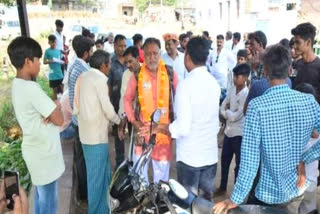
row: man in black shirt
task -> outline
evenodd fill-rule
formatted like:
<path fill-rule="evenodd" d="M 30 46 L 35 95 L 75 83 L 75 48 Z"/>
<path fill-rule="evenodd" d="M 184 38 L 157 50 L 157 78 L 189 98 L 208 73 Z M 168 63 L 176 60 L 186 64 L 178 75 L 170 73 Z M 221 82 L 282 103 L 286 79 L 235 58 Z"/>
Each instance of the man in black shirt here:
<path fill-rule="evenodd" d="M 296 72 L 297 70 L 297 75 L 294 82 L 293 88 L 294 88 L 301 83 L 308 83 L 312 85 L 316 92 L 316 98 L 318 103 L 320 103 L 320 59 L 316 56 L 314 52 L 313 47 L 316 31 L 316 27 L 310 23 L 302 23 L 295 27 L 291 32 L 294 37 L 294 45 L 295 53 L 302 56 L 302 59 L 298 60 L 295 64 Z M 318 178 L 318 187 L 320 184 L 320 175 Z M 319 171 L 320 169 L 320 163 L 319 165 Z"/>
<path fill-rule="evenodd" d="M 121 84 L 122 76 L 126 68 L 123 55 L 126 48 L 126 37 L 122 35 L 116 35 L 114 42 L 114 46 L 115 52 L 112 58 L 111 59 L 111 69 L 109 73 L 109 79 L 108 81 L 110 97 L 111 102 L 113 105 L 116 112 L 118 113 L 119 107 L 120 96 Z M 117 168 L 124 160 L 124 154 L 125 150 L 124 141 L 119 139 L 118 132 L 117 134 L 118 126 L 119 125 L 114 125 L 113 128 L 113 133 L 115 137 L 115 141 L 116 165 Z"/>
<path fill-rule="evenodd" d="M 301 23 L 296 28 L 292 29 L 291 33 L 293 34 L 294 38 L 294 48 L 297 55 L 301 55 L 303 58 L 296 62 L 295 66 L 297 71 L 297 75 L 294 83 L 293 88 L 301 83 L 308 83 L 312 85 L 316 91 L 316 97 L 319 104 L 320 102 L 320 60 L 315 54 L 313 50 L 314 39 L 316 32 L 316 28 L 310 23 Z"/>

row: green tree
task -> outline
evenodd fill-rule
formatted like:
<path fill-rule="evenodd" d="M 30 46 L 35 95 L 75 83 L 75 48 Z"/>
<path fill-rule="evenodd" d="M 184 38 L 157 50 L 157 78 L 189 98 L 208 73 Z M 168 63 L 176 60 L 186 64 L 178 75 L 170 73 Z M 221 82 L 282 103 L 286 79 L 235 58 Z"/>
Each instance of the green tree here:
<path fill-rule="evenodd" d="M 16 0 L 0 0 L 0 3 L 3 3 L 4 5 L 11 6 L 16 5 Z M 26 0 L 27 3 L 31 2 L 35 2 L 38 0 Z"/>
<path fill-rule="evenodd" d="M 143 12 L 147 9 L 150 3 L 154 5 L 159 5 L 161 4 L 161 0 L 134 0 L 136 1 L 136 5 L 139 11 L 140 12 L 142 13 Z M 172 6 L 176 4 L 177 2 L 177 0 L 162 0 L 163 5 Z"/>

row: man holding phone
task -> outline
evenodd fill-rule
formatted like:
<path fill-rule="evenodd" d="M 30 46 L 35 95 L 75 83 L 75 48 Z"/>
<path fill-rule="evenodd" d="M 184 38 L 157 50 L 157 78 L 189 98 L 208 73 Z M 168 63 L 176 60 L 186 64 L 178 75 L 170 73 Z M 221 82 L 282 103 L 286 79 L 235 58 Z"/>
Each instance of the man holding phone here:
<path fill-rule="evenodd" d="M 15 193 L 12 197 L 13 201 L 14 201 L 13 214 L 28 214 L 28 210 L 29 208 L 28 203 L 28 199 L 26 193 L 23 188 L 20 187 L 19 190 L 19 195 L 15 195 Z M 9 200 L 6 200 L 4 179 L 3 181 L 2 179 L 0 190 L 0 213 L 2 213 L 2 212 L 7 205 L 9 204 Z"/>

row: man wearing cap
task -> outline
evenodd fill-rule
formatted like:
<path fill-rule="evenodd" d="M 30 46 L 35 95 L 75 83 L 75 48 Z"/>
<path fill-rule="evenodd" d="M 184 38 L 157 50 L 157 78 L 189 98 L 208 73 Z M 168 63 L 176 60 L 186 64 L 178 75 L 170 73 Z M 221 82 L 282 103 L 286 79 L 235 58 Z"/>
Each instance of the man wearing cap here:
<path fill-rule="evenodd" d="M 169 65 L 177 72 L 179 79 L 179 80 L 183 80 L 186 76 L 187 72 L 184 63 L 184 54 L 178 51 L 178 45 L 179 43 L 178 38 L 176 34 L 172 34 L 168 33 L 163 35 L 163 38 L 165 42 L 165 47 L 166 51 L 162 56 L 163 61 L 164 59 L 165 64 Z"/>

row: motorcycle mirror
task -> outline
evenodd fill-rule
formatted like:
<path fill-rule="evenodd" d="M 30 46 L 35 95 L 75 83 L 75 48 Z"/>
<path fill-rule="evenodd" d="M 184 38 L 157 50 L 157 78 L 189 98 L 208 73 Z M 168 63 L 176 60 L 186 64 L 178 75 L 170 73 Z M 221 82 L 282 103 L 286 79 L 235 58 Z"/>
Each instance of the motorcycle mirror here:
<path fill-rule="evenodd" d="M 156 109 L 151 116 L 151 118 L 152 122 L 156 123 L 160 122 L 161 114 L 161 110 L 160 109 Z"/>
<path fill-rule="evenodd" d="M 181 199 L 184 200 L 188 198 L 188 192 L 180 183 L 173 179 L 170 179 L 169 181 L 169 185 L 171 189 L 175 194 L 177 196 Z"/>

